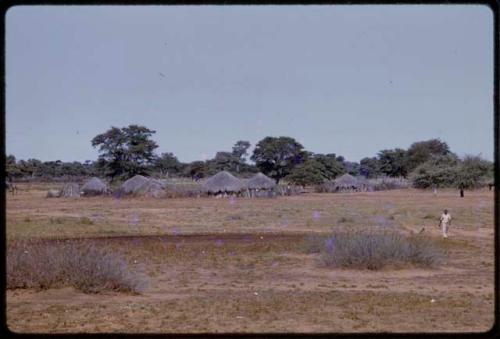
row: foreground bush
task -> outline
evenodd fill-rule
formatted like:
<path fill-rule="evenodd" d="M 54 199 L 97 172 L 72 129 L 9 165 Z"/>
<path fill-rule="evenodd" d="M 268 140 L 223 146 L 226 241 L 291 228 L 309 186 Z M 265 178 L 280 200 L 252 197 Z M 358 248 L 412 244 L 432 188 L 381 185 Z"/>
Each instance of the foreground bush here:
<path fill-rule="evenodd" d="M 330 267 L 353 268 L 361 268 L 375 270 L 388 265 L 395 266 L 413 265 L 419 267 L 431 267 L 436 265 L 441 261 L 443 254 L 434 241 L 428 237 L 420 234 L 418 235 L 406 236 L 393 232 L 378 233 L 364 232 L 351 232 L 349 233 L 337 233 L 323 239 L 322 245 L 320 251 L 322 260 L 325 265 Z M 317 248 L 317 244 L 318 240 L 316 239 L 313 247 Z"/>
<path fill-rule="evenodd" d="M 127 264 L 124 259 L 115 254 L 88 242 L 52 242 L 40 240 L 17 240 L 7 242 L 7 288 L 38 288 L 43 289 L 67 286 L 71 286 L 86 293 L 97 293 L 104 290 L 111 290 L 123 292 L 139 293 L 142 289 L 142 282 L 134 275 L 127 270 Z"/>

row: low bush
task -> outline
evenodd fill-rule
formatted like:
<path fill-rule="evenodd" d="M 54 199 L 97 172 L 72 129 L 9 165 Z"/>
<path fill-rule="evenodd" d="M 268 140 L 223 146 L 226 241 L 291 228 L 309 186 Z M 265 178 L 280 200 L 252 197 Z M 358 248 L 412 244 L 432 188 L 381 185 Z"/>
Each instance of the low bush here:
<path fill-rule="evenodd" d="M 140 293 L 143 283 L 134 275 L 128 271 L 125 259 L 103 248 L 98 247 L 90 242 L 58 242 L 42 240 L 10 240 L 7 245 L 7 260 L 6 265 L 8 289 L 23 288 L 35 288 L 42 289 L 71 286 L 86 293 L 96 293 L 106 290 L 111 290 L 123 292 Z"/>
<path fill-rule="evenodd" d="M 443 253 L 430 238 L 421 234 L 418 235 L 406 236 L 393 232 L 383 232 L 379 233 L 371 232 L 347 232 L 345 233 L 335 233 L 324 240 L 322 246 L 321 253 L 321 257 L 324 264 L 329 267 L 356 268 L 376 270 L 388 265 L 395 266 L 408 265 L 413 265 L 419 267 L 431 267 L 437 265 L 442 259 Z"/>
<path fill-rule="evenodd" d="M 410 187 L 410 183 L 407 179 L 403 178 L 383 177 L 378 177 L 380 178 L 367 179 L 367 184 L 371 191 L 377 191 L 397 189 L 404 189 Z"/>

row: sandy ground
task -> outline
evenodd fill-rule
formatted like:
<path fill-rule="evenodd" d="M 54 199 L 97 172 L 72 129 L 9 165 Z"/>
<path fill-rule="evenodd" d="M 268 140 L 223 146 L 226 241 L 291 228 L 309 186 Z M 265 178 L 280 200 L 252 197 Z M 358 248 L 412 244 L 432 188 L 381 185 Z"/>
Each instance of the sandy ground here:
<path fill-rule="evenodd" d="M 79 332 L 150 332 L 154 333 L 179 332 L 478 332 L 489 330 L 493 323 L 493 275 L 494 271 L 493 234 L 493 193 L 487 191 L 467 192 L 464 199 L 458 198 L 456 192 L 440 192 L 436 198 L 432 193 L 413 190 L 356 194 L 316 194 L 267 200 L 251 200 L 178 199 L 164 200 L 126 199 L 118 202 L 111 198 L 71 199 L 45 199 L 43 190 L 25 187 L 19 196 L 7 198 L 7 234 L 9 238 L 33 237 L 46 238 L 85 238 L 124 254 L 132 270 L 147 284 L 140 296 L 110 292 L 95 294 L 84 294 L 69 287 L 42 291 L 28 290 L 7 290 L 7 325 L 14 332 L 72 333 Z M 416 268 L 369 270 L 332 269 L 323 266 L 317 254 L 306 254 L 307 235 L 316 232 L 328 232 L 333 228 L 369 227 L 393 227 L 404 233 L 426 227 L 426 232 L 439 241 L 446 254 L 443 264 L 433 269 Z M 450 239 L 442 240 L 431 216 L 438 215 L 442 208 L 449 208 L 455 219 Z M 96 214 L 91 224 L 78 221 Z"/>

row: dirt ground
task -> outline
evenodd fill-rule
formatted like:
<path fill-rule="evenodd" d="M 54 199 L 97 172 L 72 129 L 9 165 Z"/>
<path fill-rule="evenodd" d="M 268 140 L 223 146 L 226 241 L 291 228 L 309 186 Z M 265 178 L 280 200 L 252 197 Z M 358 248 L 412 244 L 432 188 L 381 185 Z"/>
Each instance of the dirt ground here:
<path fill-rule="evenodd" d="M 52 239 L 86 239 L 115 250 L 126 257 L 130 267 L 146 284 L 143 292 L 137 295 L 109 292 L 94 294 L 85 294 L 70 288 L 43 290 L 7 290 L 7 324 L 12 331 L 45 333 L 106 332 L 136 333 L 197 332 L 485 332 L 493 325 L 494 263 L 493 231 L 493 192 L 486 190 L 467 192 L 462 200 L 455 191 L 440 191 L 436 197 L 432 192 L 411 190 L 345 194 L 311 194 L 273 199 L 116 199 L 109 197 L 71 199 L 48 199 L 44 197 L 48 185 L 22 185 L 20 195 L 7 197 L 7 235 L 9 239 L 28 237 Z M 332 269 L 323 266 L 317 254 L 307 254 L 307 236 L 313 233 L 327 233 L 334 229 L 359 229 L 368 227 L 389 228 L 408 233 L 423 228 L 445 249 L 445 260 L 439 267 L 428 269 L 415 268 L 371 270 Z M 449 239 L 441 239 L 436 220 L 444 208 L 448 208 L 454 219 Z"/>

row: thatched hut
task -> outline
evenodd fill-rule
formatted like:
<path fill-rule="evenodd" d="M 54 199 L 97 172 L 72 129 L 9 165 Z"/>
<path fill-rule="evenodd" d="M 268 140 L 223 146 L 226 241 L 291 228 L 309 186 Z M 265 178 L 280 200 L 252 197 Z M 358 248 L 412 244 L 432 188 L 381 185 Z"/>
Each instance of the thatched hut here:
<path fill-rule="evenodd" d="M 65 184 L 60 193 L 60 197 L 80 197 L 80 188 L 78 184 L 76 183 L 69 183 Z"/>
<path fill-rule="evenodd" d="M 110 192 L 110 191 L 107 185 L 100 179 L 96 177 L 94 177 L 89 180 L 82 186 L 80 190 L 82 195 L 89 196 L 106 194 Z"/>
<path fill-rule="evenodd" d="M 159 180 L 154 179 L 145 177 L 141 175 L 136 175 L 123 183 L 120 189 L 120 193 L 128 195 L 157 197 L 157 198 L 166 196 L 165 188 L 165 184 Z"/>
<path fill-rule="evenodd" d="M 274 180 L 268 177 L 262 173 L 259 173 L 244 182 L 248 193 L 250 197 L 272 197 L 276 196 L 276 190 L 277 186 Z"/>
<path fill-rule="evenodd" d="M 245 189 L 245 183 L 241 180 L 235 177 L 230 173 L 226 171 L 221 171 L 213 176 L 206 179 L 204 185 L 204 189 L 209 195 L 213 195 L 217 196 L 238 195 Z"/>
<path fill-rule="evenodd" d="M 360 187 L 360 184 L 358 180 L 350 174 L 347 173 L 334 180 L 334 190 L 340 192 L 349 192 L 358 191 Z"/>

